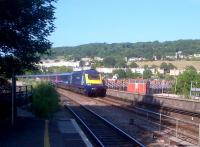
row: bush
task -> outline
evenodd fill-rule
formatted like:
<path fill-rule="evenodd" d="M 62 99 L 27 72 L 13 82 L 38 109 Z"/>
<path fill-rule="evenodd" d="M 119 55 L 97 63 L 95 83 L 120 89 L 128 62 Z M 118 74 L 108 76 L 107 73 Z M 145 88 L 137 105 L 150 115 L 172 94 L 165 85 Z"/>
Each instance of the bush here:
<path fill-rule="evenodd" d="M 59 98 L 59 96 L 57 92 L 54 87 L 47 82 L 41 82 L 34 88 L 33 93 L 32 106 L 34 113 L 38 116 L 43 118 L 47 118 L 52 116 L 54 112 L 56 112 L 59 106 L 58 102 L 59 102 L 58 96 Z"/>

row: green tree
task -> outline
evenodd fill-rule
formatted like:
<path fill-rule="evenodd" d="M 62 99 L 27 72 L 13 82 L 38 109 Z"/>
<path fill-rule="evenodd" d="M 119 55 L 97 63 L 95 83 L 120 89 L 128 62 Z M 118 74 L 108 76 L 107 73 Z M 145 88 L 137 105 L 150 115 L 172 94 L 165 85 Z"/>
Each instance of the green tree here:
<path fill-rule="evenodd" d="M 126 71 L 126 77 L 128 78 L 132 78 L 133 77 L 133 73 L 130 69 L 126 69 L 125 73 Z"/>
<path fill-rule="evenodd" d="M 160 66 L 161 69 L 164 69 L 164 72 L 165 74 L 170 72 L 170 69 L 176 69 L 176 65 L 175 67 L 172 63 L 167 64 L 166 62 L 162 62 Z"/>
<path fill-rule="evenodd" d="M 149 69 L 145 69 L 143 73 L 143 77 L 144 79 L 148 79 L 151 78 L 152 74 L 153 75 L 151 70 Z"/>
<path fill-rule="evenodd" d="M 177 69 L 177 67 L 171 63 L 169 63 L 168 66 L 169 69 Z"/>
<path fill-rule="evenodd" d="M 163 57 L 175 55 L 176 51 L 182 51 L 184 55 L 190 55 L 196 53 L 200 53 L 200 40 L 176 40 L 178 41 L 174 41 L 158 42 L 159 41 L 151 42 L 147 42 L 127 43 L 114 43 L 110 44 L 104 43 L 93 43 L 71 47 L 63 47 L 55 48 L 51 49 L 56 53 L 52 55 L 55 56 L 63 56 L 63 52 L 68 55 L 72 55 L 72 57 L 78 56 L 82 57 L 86 57 L 88 56 L 93 57 L 95 54 L 95 56 L 104 57 L 109 56 L 107 55 L 114 57 L 125 57 L 129 58 L 134 57 L 144 57 L 150 60 L 152 59 L 153 55 L 156 55 L 158 60 L 162 54 L 162 58 Z M 79 55 L 76 55 L 78 51 Z"/>
<path fill-rule="evenodd" d="M 118 69 L 120 70 L 115 70 L 114 69 L 113 74 L 117 74 L 118 76 L 118 78 L 134 78 L 132 79 L 140 77 L 142 75 L 138 73 L 134 73 L 129 69 L 123 70 L 125 69 Z"/>
<path fill-rule="evenodd" d="M 114 65 L 120 68 L 126 68 L 127 67 L 126 62 L 124 59 L 118 58 L 117 62 L 116 60 L 116 65 Z"/>
<path fill-rule="evenodd" d="M 130 62 L 132 63 L 128 66 L 131 68 L 137 68 L 138 67 L 137 63 L 133 62 Z"/>
<path fill-rule="evenodd" d="M 168 70 L 168 64 L 166 62 L 162 62 L 160 66 L 161 69 Z"/>
<path fill-rule="evenodd" d="M 179 75 L 177 78 L 177 82 L 175 86 L 176 86 L 176 93 L 179 94 L 184 95 L 188 97 L 190 92 L 191 84 L 191 82 L 198 83 L 199 85 L 195 85 L 199 87 L 200 87 L 200 78 L 200 74 L 196 73 L 198 72 L 193 69 L 187 69 L 182 73 L 184 74 Z"/>
<path fill-rule="evenodd" d="M 56 0 L 1 0 L 0 3 L 0 53 L 1 51 L 0 57 L 5 63 L 0 62 L 0 72 L 10 76 L 11 72 L 7 67 L 17 69 L 17 72 L 21 72 L 25 69 L 32 69 L 36 68 L 36 63 L 38 63 L 42 54 L 49 54 L 48 49 L 50 49 L 51 45 L 50 41 L 46 38 L 53 32 L 54 28 L 53 22 L 54 18 L 54 9 L 55 9 L 53 5 Z M 11 59 L 13 64 L 9 64 Z"/>
<path fill-rule="evenodd" d="M 139 73 L 134 73 L 129 69 L 127 69 L 126 72 L 126 77 L 129 78 L 135 79 L 136 78 L 141 77 L 141 74 Z"/>
<path fill-rule="evenodd" d="M 92 68 L 95 69 L 98 67 L 102 67 L 103 66 L 103 62 L 94 60 L 92 64 L 91 65 Z"/>
<path fill-rule="evenodd" d="M 103 61 L 104 66 L 107 67 L 114 67 L 116 64 L 116 59 L 113 57 L 112 57 L 108 56 L 110 57 L 105 57 Z"/>
<path fill-rule="evenodd" d="M 118 76 L 118 78 L 126 78 L 127 76 L 126 75 L 126 71 L 122 69 L 118 69 L 120 70 L 115 70 L 114 69 L 113 74 L 117 74 Z"/>

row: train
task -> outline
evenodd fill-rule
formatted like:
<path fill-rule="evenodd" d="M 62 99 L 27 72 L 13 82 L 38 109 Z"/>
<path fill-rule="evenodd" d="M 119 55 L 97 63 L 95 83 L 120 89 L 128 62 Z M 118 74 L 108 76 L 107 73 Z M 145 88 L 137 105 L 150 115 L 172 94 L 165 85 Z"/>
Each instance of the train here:
<path fill-rule="evenodd" d="M 54 74 L 36 75 L 30 75 L 16 76 L 19 78 L 30 78 L 41 79 L 51 81 L 51 84 L 52 82 L 54 86 L 65 89 L 69 90 L 86 95 L 90 97 L 94 96 L 101 97 L 105 97 L 106 95 L 107 86 L 106 86 L 103 78 L 101 74 L 94 69 L 89 69 L 91 70 L 84 70 L 71 72 L 58 74 Z"/>

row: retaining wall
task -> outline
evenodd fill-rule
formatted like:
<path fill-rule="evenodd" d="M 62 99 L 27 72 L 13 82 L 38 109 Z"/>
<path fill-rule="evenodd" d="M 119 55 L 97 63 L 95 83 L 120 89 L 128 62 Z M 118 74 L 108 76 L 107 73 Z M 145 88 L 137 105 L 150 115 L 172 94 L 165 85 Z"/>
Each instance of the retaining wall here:
<path fill-rule="evenodd" d="M 140 102 L 161 106 L 170 107 L 188 111 L 200 113 L 200 101 L 185 99 L 181 98 L 165 97 L 157 96 L 147 95 L 135 94 L 127 92 L 115 90 L 109 89 L 107 91 L 107 95 L 108 95 L 112 96 L 126 99 L 131 100 L 135 103 Z"/>

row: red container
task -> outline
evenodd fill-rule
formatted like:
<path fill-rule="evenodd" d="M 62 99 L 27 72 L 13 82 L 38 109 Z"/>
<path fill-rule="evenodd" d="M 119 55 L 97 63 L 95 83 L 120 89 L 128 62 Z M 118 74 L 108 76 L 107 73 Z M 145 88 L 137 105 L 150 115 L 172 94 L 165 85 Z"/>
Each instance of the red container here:
<path fill-rule="evenodd" d="M 127 87 L 127 91 L 132 93 L 143 94 L 148 94 L 149 92 L 149 83 L 147 82 L 143 82 L 145 83 L 129 83 Z"/>

